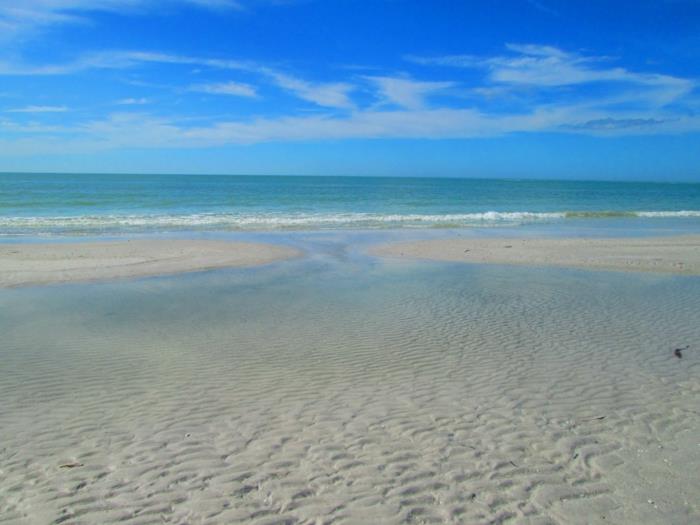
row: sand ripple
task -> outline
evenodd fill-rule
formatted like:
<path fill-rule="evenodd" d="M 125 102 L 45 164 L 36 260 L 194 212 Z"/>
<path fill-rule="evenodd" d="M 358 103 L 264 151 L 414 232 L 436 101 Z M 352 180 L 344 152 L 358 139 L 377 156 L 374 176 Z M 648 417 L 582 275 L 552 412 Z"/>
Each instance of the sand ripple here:
<path fill-rule="evenodd" d="M 601 275 L 594 281 L 584 272 L 458 268 L 399 267 L 384 274 L 319 276 L 315 285 L 304 278 L 269 277 L 262 287 L 209 276 L 58 291 L 12 290 L 0 295 L 0 307 L 14 306 L 0 323 L 4 336 L 0 382 L 0 523 L 257 524 L 334 523 L 687 523 L 700 521 L 699 496 L 700 364 L 699 281 L 693 278 L 635 278 Z M 676 342 L 695 344 L 680 361 L 670 353 Z"/>

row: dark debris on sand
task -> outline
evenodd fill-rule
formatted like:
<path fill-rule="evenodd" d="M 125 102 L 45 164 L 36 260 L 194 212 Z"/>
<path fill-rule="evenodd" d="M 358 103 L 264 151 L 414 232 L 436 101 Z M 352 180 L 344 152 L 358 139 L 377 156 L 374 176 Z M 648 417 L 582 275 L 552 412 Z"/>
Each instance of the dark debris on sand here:
<path fill-rule="evenodd" d="M 674 353 L 675 357 L 680 358 L 678 359 L 682 358 L 682 352 L 688 349 L 689 347 L 689 345 L 684 346 L 686 347 L 676 348 L 674 351 Z"/>

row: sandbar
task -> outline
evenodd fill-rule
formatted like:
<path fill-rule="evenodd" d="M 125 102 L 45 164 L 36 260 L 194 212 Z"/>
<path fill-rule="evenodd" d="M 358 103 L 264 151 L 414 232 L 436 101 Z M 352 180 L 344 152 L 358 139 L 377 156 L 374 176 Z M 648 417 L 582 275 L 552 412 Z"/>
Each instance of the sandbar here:
<path fill-rule="evenodd" d="M 679 236 L 635 238 L 457 238 L 386 244 L 373 247 L 369 252 L 376 256 L 470 263 L 487 263 L 542 266 L 552 266 L 604 270 L 653 272 L 692 275 L 700 275 L 700 235 L 685 235 Z"/>
<path fill-rule="evenodd" d="M 25 244 L 21 243 L 0 244 L 0 287 L 11 287 L 42 284 L 95 281 L 162 275 L 230 267 L 239 267 L 261 265 L 299 256 L 301 252 L 292 248 L 272 244 L 203 240 L 145 240 L 141 239 L 105 242 Z"/>

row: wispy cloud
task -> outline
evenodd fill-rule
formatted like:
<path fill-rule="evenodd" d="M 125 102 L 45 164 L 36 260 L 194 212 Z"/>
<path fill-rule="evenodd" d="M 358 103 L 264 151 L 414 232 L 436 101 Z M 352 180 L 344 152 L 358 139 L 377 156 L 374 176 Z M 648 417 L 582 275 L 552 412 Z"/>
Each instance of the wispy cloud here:
<path fill-rule="evenodd" d="M 221 95 L 226 95 L 244 97 L 257 97 L 258 95 L 254 87 L 248 84 L 241 83 L 230 81 L 231 82 L 204 84 L 198 84 L 190 86 L 189 91 Z"/>
<path fill-rule="evenodd" d="M 526 1 L 536 9 L 544 13 L 554 16 L 559 16 L 558 12 L 547 5 L 544 2 L 536 0 L 528 0 Z"/>
<path fill-rule="evenodd" d="M 120 105 L 145 105 L 149 103 L 148 99 L 146 98 L 140 97 L 142 98 L 127 98 L 121 99 L 115 102 L 115 104 Z"/>
<path fill-rule="evenodd" d="M 355 106 L 349 97 L 349 93 L 354 90 L 354 86 L 348 83 L 343 82 L 333 83 L 312 83 L 287 74 L 278 72 L 268 68 L 260 68 L 259 71 L 271 78 L 277 86 L 290 92 L 300 99 L 310 102 L 320 106 L 332 108 L 349 109 Z"/>
<path fill-rule="evenodd" d="M 647 128 L 664 124 L 667 120 L 648 118 L 629 118 L 625 119 L 606 118 L 602 119 L 597 119 L 575 124 L 571 124 L 564 126 L 570 129 L 586 131 L 602 131 L 627 130 L 633 128 Z"/>
<path fill-rule="evenodd" d="M 31 105 L 26 107 L 10 109 L 6 110 L 7 113 L 54 113 L 65 112 L 69 109 L 65 106 L 49 106 Z"/>
<path fill-rule="evenodd" d="M 60 152 L 81 152 L 125 148 L 203 148 L 266 142 L 359 139 L 431 139 L 491 137 L 517 132 L 559 132 L 604 135 L 699 132 L 700 117 L 665 117 L 637 116 L 632 112 L 619 114 L 613 118 L 601 111 L 577 107 L 542 106 L 523 113 L 489 113 L 475 109 L 442 109 L 357 110 L 345 115 L 321 114 L 240 120 L 213 121 L 207 124 L 194 124 L 191 120 L 156 117 L 147 113 L 116 113 L 105 118 L 82 123 L 49 127 L 32 123 L 25 125 L 8 122 L 0 123 L 0 127 L 14 133 L 0 141 L 0 149 L 14 155 Z"/>
<path fill-rule="evenodd" d="M 194 66 L 204 68 L 231 70 L 239 70 L 266 73 L 266 70 L 254 62 L 239 60 L 201 57 L 139 50 L 110 50 L 101 52 L 87 53 L 74 60 L 62 63 L 44 64 L 30 64 L 14 61 L 0 61 L 0 75 L 9 76 L 40 76 L 69 75 L 88 70 L 111 69 L 124 69 L 155 64 Z"/>
<path fill-rule="evenodd" d="M 145 51 L 115 51 L 113 52 L 105 52 L 86 56 L 78 63 L 91 68 L 121 68 L 130 67 L 143 63 L 154 63 L 182 65 L 192 65 L 220 69 L 243 70 L 251 70 L 257 67 L 255 63 L 237 60 L 200 57 Z"/>
<path fill-rule="evenodd" d="M 402 77 L 393 77 L 382 76 L 378 77 L 366 77 L 378 86 L 381 96 L 388 102 L 402 107 L 416 109 L 424 107 L 426 97 L 431 94 L 445 89 L 454 86 L 453 82 L 420 81 Z"/>
<path fill-rule="evenodd" d="M 637 91 L 633 98 L 643 97 L 658 105 L 668 104 L 690 93 L 695 87 L 695 81 L 663 74 L 634 72 L 621 67 L 609 67 L 610 60 L 604 57 L 588 56 L 567 52 L 551 46 L 524 44 L 507 44 L 507 48 L 513 54 L 488 57 L 482 57 L 471 55 L 453 55 L 434 57 L 424 57 L 408 56 L 407 60 L 424 65 L 487 69 L 487 79 L 491 84 L 529 87 L 534 88 L 550 88 L 597 83 L 612 83 L 622 85 L 633 86 Z"/>
<path fill-rule="evenodd" d="M 8 40 L 49 26 L 70 23 L 85 23 L 89 21 L 88 14 L 100 11 L 134 14 L 146 13 L 165 4 L 188 4 L 210 9 L 242 9 L 242 4 L 237 0 L 166 0 L 162 2 L 154 2 L 150 0 L 21 0 L 21 2 L 0 2 L 0 39 Z"/>
<path fill-rule="evenodd" d="M 126 69 L 151 64 L 186 65 L 215 69 L 244 71 L 259 75 L 268 79 L 275 85 L 301 99 L 323 107 L 349 109 L 355 106 L 348 95 L 356 88 L 352 84 L 345 82 L 319 83 L 306 80 L 251 61 L 200 57 L 145 51 L 106 51 L 106 52 L 87 54 L 74 61 L 62 64 L 32 65 L 0 62 L 0 75 L 11 76 L 36 76 L 67 75 L 93 69 Z M 254 96 L 255 92 L 254 88 L 245 84 L 235 83 L 208 84 L 196 85 L 210 93 L 227 94 L 245 96 Z"/>
<path fill-rule="evenodd" d="M 349 81 L 315 82 L 267 66 L 244 60 L 187 56 L 145 51 L 118 51 L 87 55 L 68 65 L 51 67 L 66 74 L 89 68 L 148 68 L 152 64 L 206 68 L 242 72 L 317 107 L 312 115 L 293 110 L 287 115 L 231 120 L 189 114 L 188 118 L 156 117 L 157 107 L 150 113 L 122 112 L 55 127 L 8 116 L 1 126 L 6 131 L 2 149 L 13 153 L 49 151 L 61 142 L 67 149 L 152 148 L 196 148 L 275 141 L 311 141 L 333 139 L 374 139 L 397 138 L 427 139 L 489 137 L 513 133 L 573 133 L 608 136 L 695 132 L 700 131 L 700 116 L 688 109 L 695 81 L 658 73 L 638 72 L 615 66 L 613 59 L 579 54 L 548 46 L 511 44 L 503 54 L 487 57 L 464 55 L 411 58 L 415 63 L 444 68 L 447 80 L 423 80 L 416 76 L 380 75 L 359 77 L 353 72 Z M 206 93 L 251 97 L 257 95 L 257 87 L 239 82 L 209 82 L 182 88 Z M 469 80 L 454 79 L 465 66 L 483 74 L 463 76 Z M 139 105 L 144 99 L 131 98 L 121 101 L 126 105 Z M 42 106 L 27 106 L 21 112 L 40 112 Z"/>
<path fill-rule="evenodd" d="M 349 97 L 349 93 L 354 89 L 353 85 L 345 82 L 327 83 L 312 82 L 251 61 L 228 59 L 216 59 L 201 57 L 184 56 L 153 52 L 133 51 L 125 52 L 105 53 L 90 57 L 85 57 L 80 63 L 87 67 L 109 67 L 114 68 L 131 67 L 140 63 L 150 63 L 193 65 L 217 69 L 245 71 L 263 76 L 269 79 L 277 86 L 301 99 L 323 107 L 351 109 L 353 104 Z M 242 95 L 246 86 L 253 90 L 252 86 L 238 84 L 241 88 L 238 94 Z M 224 85 L 218 84 L 219 89 Z"/>

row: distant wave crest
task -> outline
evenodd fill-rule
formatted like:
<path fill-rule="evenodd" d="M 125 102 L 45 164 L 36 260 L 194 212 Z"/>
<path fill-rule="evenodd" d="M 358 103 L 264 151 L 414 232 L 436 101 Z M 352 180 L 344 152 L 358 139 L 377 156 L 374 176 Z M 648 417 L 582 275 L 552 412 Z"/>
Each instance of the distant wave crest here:
<path fill-rule="evenodd" d="M 0 217 L 0 233 L 12 234 L 48 232 L 75 232 L 163 231 L 196 229 L 231 230 L 290 230 L 356 228 L 380 229 L 391 228 L 442 228 L 455 227 L 513 225 L 566 219 L 634 217 L 645 218 L 700 218 L 700 210 L 683 210 L 679 211 L 590 211 L 534 212 L 523 211 L 505 212 L 491 211 L 475 213 L 447 214 L 389 214 L 367 213 L 302 213 L 286 214 L 264 213 L 253 214 L 217 213 L 181 214 L 126 215 Z"/>

